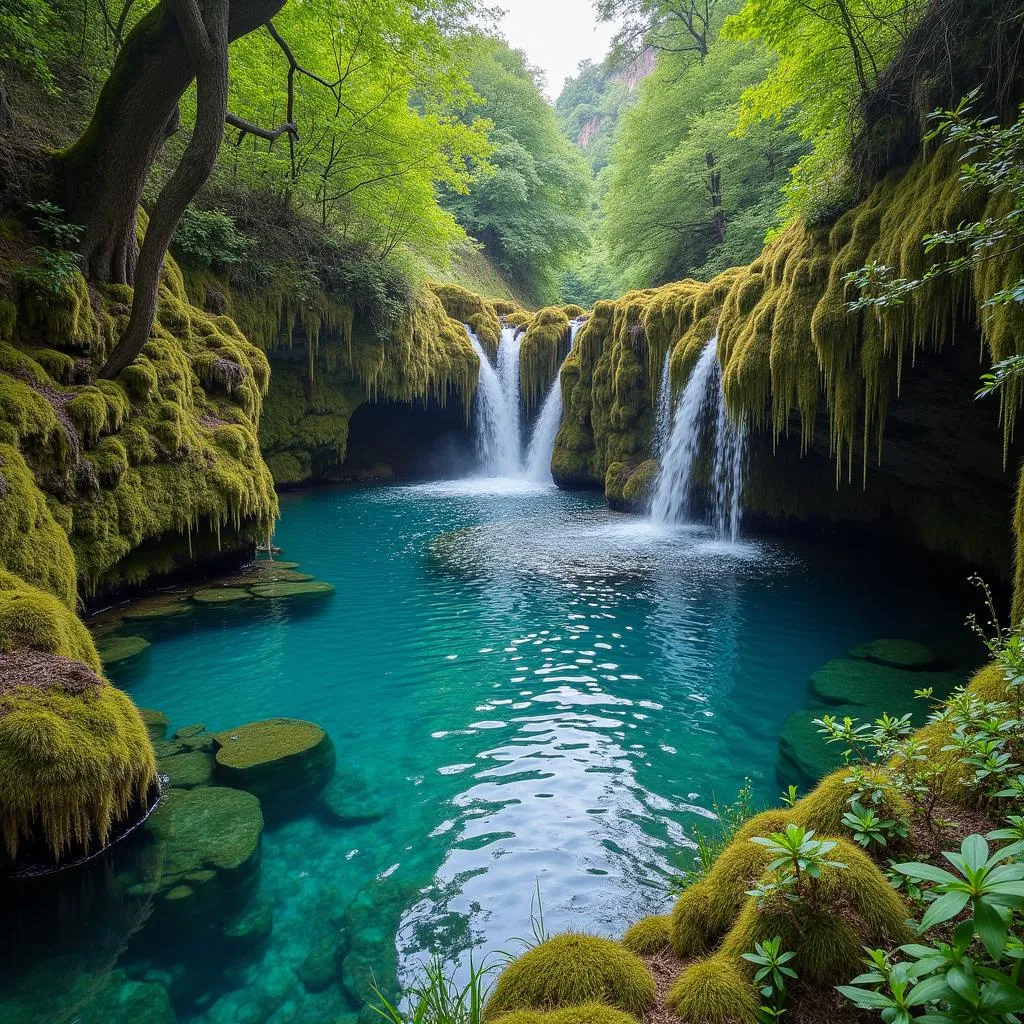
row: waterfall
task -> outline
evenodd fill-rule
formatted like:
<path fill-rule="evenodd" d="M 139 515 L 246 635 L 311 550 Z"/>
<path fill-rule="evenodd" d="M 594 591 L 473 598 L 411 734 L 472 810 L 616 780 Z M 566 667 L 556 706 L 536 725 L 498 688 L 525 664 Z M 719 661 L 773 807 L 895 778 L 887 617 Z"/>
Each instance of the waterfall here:
<path fill-rule="evenodd" d="M 670 371 L 672 347 L 670 346 L 664 357 L 656 408 L 656 417 L 653 458 L 664 459 L 669 441 L 672 418 L 672 401 Z"/>
<path fill-rule="evenodd" d="M 515 440 L 516 462 L 516 469 L 521 468 L 521 399 L 520 376 L 520 355 L 522 335 L 515 327 L 504 327 L 501 332 L 497 356 L 497 372 L 504 398 L 510 413 L 510 429 Z"/>
<path fill-rule="evenodd" d="M 551 483 L 552 479 L 550 467 L 557 433 L 561 423 L 562 413 L 562 400 L 560 374 L 555 377 L 542 406 L 533 430 L 526 458 L 526 475 L 531 480 L 542 483 Z"/>
<path fill-rule="evenodd" d="M 526 475 L 528 479 L 541 483 L 553 483 L 550 467 L 563 410 L 559 369 L 550 388 L 534 425 L 526 456 Z M 570 321 L 569 351 L 571 352 L 577 334 L 586 321 L 586 318 Z"/>
<path fill-rule="evenodd" d="M 492 476 L 515 476 L 521 471 L 520 456 L 519 418 L 518 405 L 514 411 L 501 380 L 476 336 L 467 326 L 467 334 L 480 362 L 480 373 L 474 401 L 474 422 L 477 453 L 485 473 Z"/>
<path fill-rule="evenodd" d="M 717 334 L 705 346 L 675 407 L 667 442 L 660 452 L 661 466 L 652 503 L 651 518 L 656 522 L 675 525 L 684 522 L 691 513 L 693 478 L 704 440 L 713 445 L 708 493 L 711 520 L 716 536 L 736 541 L 739 535 L 743 465 L 745 450 L 745 432 L 730 421 L 727 415 L 717 352 Z"/>

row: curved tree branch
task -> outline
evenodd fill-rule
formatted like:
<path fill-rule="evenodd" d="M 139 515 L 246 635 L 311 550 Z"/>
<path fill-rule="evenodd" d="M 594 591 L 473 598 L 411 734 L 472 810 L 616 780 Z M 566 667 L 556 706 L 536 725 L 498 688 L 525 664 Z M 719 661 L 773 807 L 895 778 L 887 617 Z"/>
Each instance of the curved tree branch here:
<path fill-rule="evenodd" d="M 244 138 L 249 134 L 272 142 L 287 133 L 298 139 L 297 126 L 291 122 L 287 122 L 274 129 L 266 129 L 256 125 L 238 116 L 228 112 L 225 116 L 225 122 L 232 127 L 239 129 L 239 136 L 236 144 L 240 145 Z"/>

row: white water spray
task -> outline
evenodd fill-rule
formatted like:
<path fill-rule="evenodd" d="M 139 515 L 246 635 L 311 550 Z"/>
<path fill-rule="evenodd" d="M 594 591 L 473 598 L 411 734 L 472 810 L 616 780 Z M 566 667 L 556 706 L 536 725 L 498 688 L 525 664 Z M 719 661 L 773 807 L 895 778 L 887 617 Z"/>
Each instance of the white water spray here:
<path fill-rule="evenodd" d="M 656 522 L 672 525 L 682 524 L 692 515 L 693 477 L 704 442 L 713 444 L 708 493 L 711 520 L 716 536 L 736 541 L 739 536 L 743 466 L 745 451 L 745 432 L 728 419 L 718 359 L 716 334 L 705 346 L 675 407 L 667 442 L 660 450 L 661 465 L 651 509 L 651 518 Z"/>
<path fill-rule="evenodd" d="M 672 417 L 672 399 L 670 373 L 670 366 L 672 349 L 670 346 L 664 357 L 656 408 L 656 417 L 653 457 L 663 460 L 665 456 L 670 436 Z"/>
<path fill-rule="evenodd" d="M 474 401 L 474 422 L 477 453 L 485 473 L 491 476 L 516 476 L 521 470 L 518 408 L 513 410 L 499 376 L 475 334 L 466 326 L 467 334 L 480 362 L 480 373 Z"/>
<path fill-rule="evenodd" d="M 517 469 L 521 463 L 521 399 L 520 376 L 520 353 L 523 334 L 513 327 L 504 327 L 501 332 L 497 356 L 497 373 L 510 415 L 509 425 L 513 435 Z"/>

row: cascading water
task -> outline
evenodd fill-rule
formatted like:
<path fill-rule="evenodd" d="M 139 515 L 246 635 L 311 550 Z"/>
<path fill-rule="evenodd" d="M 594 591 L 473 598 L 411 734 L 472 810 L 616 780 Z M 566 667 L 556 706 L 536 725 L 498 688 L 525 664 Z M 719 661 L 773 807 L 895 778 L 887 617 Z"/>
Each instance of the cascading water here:
<path fill-rule="evenodd" d="M 738 539 L 741 511 L 742 476 L 745 451 L 745 431 L 731 421 L 727 415 L 718 358 L 716 334 L 705 346 L 674 410 L 667 442 L 660 451 L 661 465 L 651 509 L 651 518 L 656 522 L 673 525 L 684 523 L 691 512 L 694 471 L 705 440 L 713 445 L 708 493 L 711 520 L 716 536 L 732 540 Z"/>
<path fill-rule="evenodd" d="M 540 483 L 553 483 L 550 468 L 557 434 L 561 423 L 563 409 L 559 369 L 546 397 L 534 426 L 526 457 L 526 475 L 528 479 Z M 587 320 L 579 319 L 570 322 L 570 352 L 574 344 L 577 333 Z"/>
<path fill-rule="evenodd" d="M 552 479 L 550 467 L 557 433 L 561 423 L 562 413 L 562 399 L 560 377 L 559 373 L 553 382 L 536 421 L 526 457 L 526 474 L 529 479 L 541 483 L 551 483 Z"/>
<path fill-rule="evenodd" d="M 480 373 L 474 401 L 474 421 L 477 452 L 485 474 L 495 476 L 516 476 L 521 470 L 518 406 L 514 411 L 497 373 L 475 334 L 466 326 L 467 334 L 480 362 Z"/>
<path fill-rule="evenodd" d="M 513 327 L 502 328 L 497 355 L 497 373 L 510 416 L 510 426 L 513 434 L 516 453 L 517 469 L 521 461 L 521 400 L 520 377 L 520 356 L 522 333 Z"/>
<path fill-rule="evenodd" d="M 664 358 L 657 402 L 653 458 L 664 459 L 670 435 L 672 419 L 672 396 L 671 391 L 670 368 L 672 350 L 670 346 Z"/>
<path fill-rule="evenodd" d="M 472 330 L 466 325 L 467 334 L 480 361 L 480 375 L 474 405 L 474 419 L 477 451 L 485 473 L 491 476 L 523 478 L 540 483 L 551 483 L 550 463 L 562 414 L 560 377 L 556 375 L 533 428 L 524 463 L 521 438 L 520 356 L 522 333 L 511 327 L 502 329 L 495 368 Z M 579 329 L 585 321 L 577 320 L 570 323 L 570 349 Z"/>

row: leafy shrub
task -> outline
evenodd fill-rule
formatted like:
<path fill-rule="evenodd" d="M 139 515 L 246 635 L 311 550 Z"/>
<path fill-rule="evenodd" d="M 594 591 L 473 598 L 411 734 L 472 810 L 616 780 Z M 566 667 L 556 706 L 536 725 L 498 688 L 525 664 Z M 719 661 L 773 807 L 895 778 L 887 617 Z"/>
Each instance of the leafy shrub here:
<path fill-rule="evenodd" d="M 252 245 L 251 239 L 238 230 L 234 220 L 227 214 L 218 210 L 199 210 L 189 206 L 184 212 L 176 228 L 171 245 L 173 254 L 184 262 L 221 272 L 245 259 Z"/>

